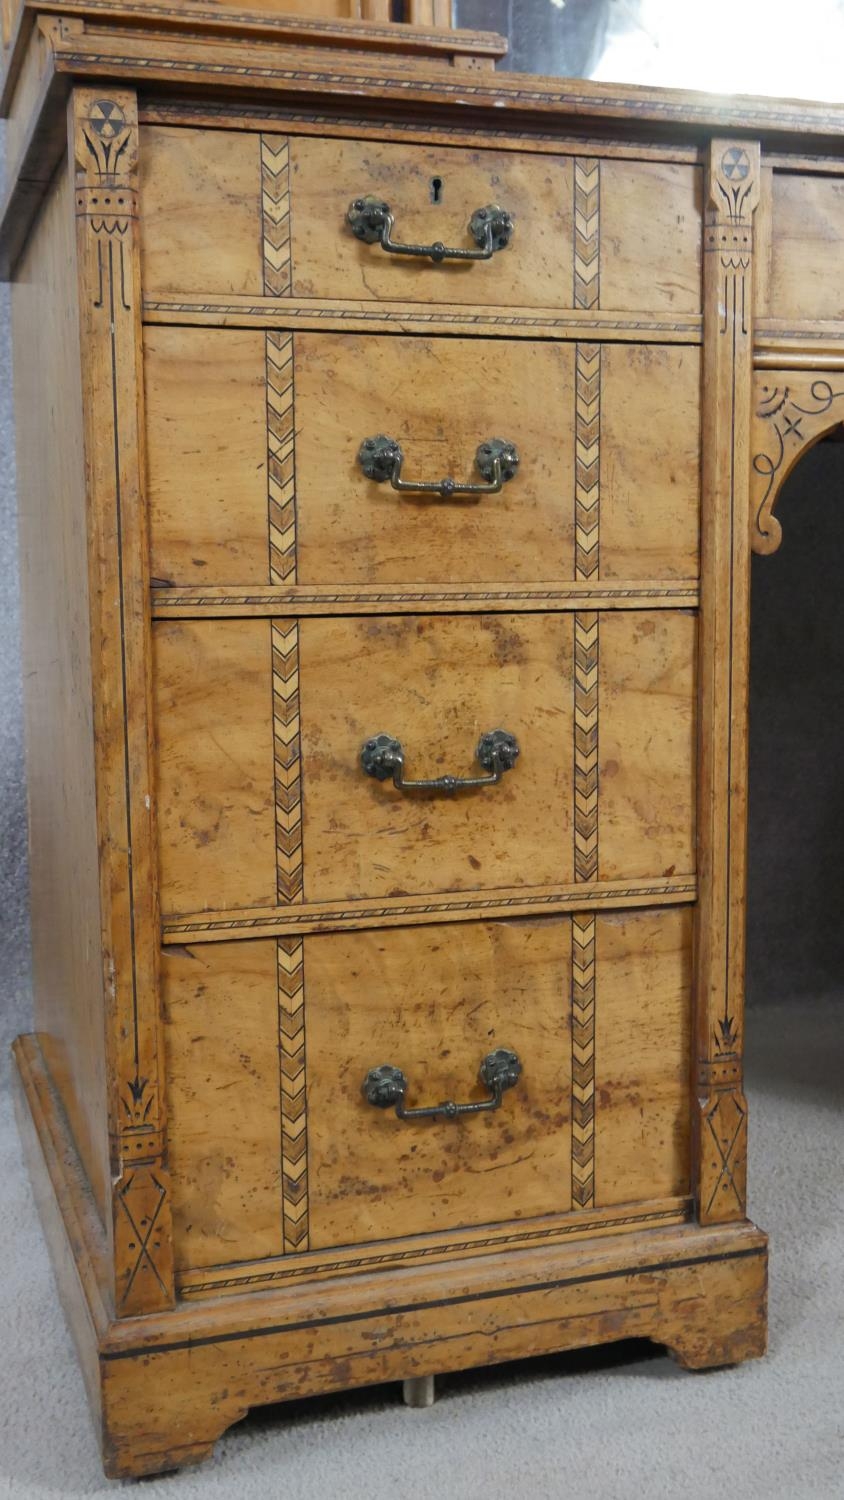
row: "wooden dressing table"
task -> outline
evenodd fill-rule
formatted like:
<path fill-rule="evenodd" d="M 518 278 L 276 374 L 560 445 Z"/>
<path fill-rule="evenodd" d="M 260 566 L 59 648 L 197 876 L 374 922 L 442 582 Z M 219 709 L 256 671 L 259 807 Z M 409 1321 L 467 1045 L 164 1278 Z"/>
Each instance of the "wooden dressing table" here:
<path fill-rule="evenodd" d="M 13 295 L 32 851 L 35 1031 L 15 1044 L 22 1133 L 110 1475 L 146 1474 L 200 1459 L 254 1404 L 641 1335 L 663 1343 L 691 1369 L 736 1362 L 765 1350 L 766 1238 L 746 1218 L 747 1105 L 742 1090 L 749 554 L 777 547 L 776 493 L 800 453 L 844 417 L 844 109 L 492 74 L 497 38 L 173 0 L 8 1 L 3 12 L 9 191 L 0 247 Z"/>

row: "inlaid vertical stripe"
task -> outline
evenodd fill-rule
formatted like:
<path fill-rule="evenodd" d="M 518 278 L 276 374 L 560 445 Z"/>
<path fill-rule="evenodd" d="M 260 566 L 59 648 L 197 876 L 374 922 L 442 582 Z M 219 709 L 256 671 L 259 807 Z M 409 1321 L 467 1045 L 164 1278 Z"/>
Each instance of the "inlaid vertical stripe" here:
<path fill-rule="evenodd" d="M 595 1202 L 595 972 L 596 920 L 594 914 L 573 914 L 572 921 L 572 1159 L 571 1173 L 572 1205 L 578 1208 L 591 1208 Z"/>
<path fill-rule="evenodd" d="M 571 1184 L 573 1208 L 592 1208 L 595 1203 L 595 1015 L 596 989 L 595 956 L 596 918 L 586 912 L 572 917 L 572 1119 Z M 600 613 L 593 611 L 574 614 L 574 872 L 576 881 L 595 881 L 599 874 L 599 713 Z M 577 344 L 575 363 L 575 578 L 597 581 L 600 575 L 600 501 L 601 345 Z M 576 224 L 575 301 L 578 306 L 597 307 L 599 290 L 598 212 L 599 165 L 580 162 L 576 164 Z"/>
<path fill-rule="evenodd" d="M 297 621 L 274 620 L 271 627 L 273 709 L 277 889 L 279 903 L 301 901 L 303 892 L 300 722 L 299 691 L 299 626 Z"/>
<path fill-rule="evenodd" d="M 574 870 L 576 881 L 588 881 L 598 879 L 599 720 L 599 614 L 593 613 L 576 613 L 574 627 L 575 655 L 574 686 Z"/>
<path fill-rule="evenodd" d="M 575 879 L 587 881 L 598 878 L 599 714 L 599 651 L 600 615 L 596 612 L 576 613 L 574 624 L 574 779 L 575 835 L 574 863 Z M 575 438 L 575 577 L 579 580 L 597 580 L 600 573 L 600 462 L 601 352 L 599 344 L 578 344 L 576 349 Z"/>
<path fill-rule="evenodd" d="M 576 347 L 575 372 L 575 578 L 585 580 L 598 577 L 600 566 L 599 535 L 600 509 L 601 348 L 599 344 L 578 343 Z"/>
<path fill-rule="evenodd" d="M 289 140 L 284 136 L 261 135 L 261 160 L 264 293 L 269 296 L 289 294 L 291 286 L 289 154 Z"/>
<path fill-rule="evenodd" d="M 593 158 L 575 158 L 574 167 L 574 280 L 573 303 L 575 308 L 597 309 L 600 304 L 600 161 Z"/>
<path fill-rule="evenodd" d="M 277 952 L 279 1020 L 283 1237 L 284 1252 L 308 1250 L 309 1234 L 305 1017 L 304 998 L 304 942 L 300 937 L 278 938 Z"/>
<path fill-rule="evenodd" d="M 296 582 L 295 428 L 294 423 L 294 343 L 292 334 L 269 332 L 266 337 L 268 504 L 269 520 L 269 569 L 271 583 Z"/>

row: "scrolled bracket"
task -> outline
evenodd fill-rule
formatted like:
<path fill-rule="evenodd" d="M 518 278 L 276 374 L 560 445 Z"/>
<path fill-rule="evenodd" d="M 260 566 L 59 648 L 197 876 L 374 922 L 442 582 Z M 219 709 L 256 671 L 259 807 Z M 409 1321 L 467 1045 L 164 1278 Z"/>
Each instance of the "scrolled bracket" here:
<path fill-rule="evenodd" d="M 773 512 L 784 482 L 804 453 L 824 436 L 844 421 L 844 375 L 834 380 L 811 373 L 766 371 L 764 384 L 758 375 L 754 381 L 754 411 L 750 487 L 751 509 L 751 548 L 759 555 L 770 555 L 778 550 L 782 537 L 781 523 Z"/>

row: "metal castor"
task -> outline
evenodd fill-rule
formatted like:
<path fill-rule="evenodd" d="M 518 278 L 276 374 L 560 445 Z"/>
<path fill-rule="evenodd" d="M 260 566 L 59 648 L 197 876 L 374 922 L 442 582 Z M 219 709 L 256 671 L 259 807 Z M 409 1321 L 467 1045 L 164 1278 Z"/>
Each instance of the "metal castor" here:
<path fill-rule="evenodd" d="M 407 1378 L 403 1382 L 403 1399 L 406 1406 L 416 1408 L 427 1408 L 433 1405 L 436 1399 L 435 1376 L 427 1376 Z"/>

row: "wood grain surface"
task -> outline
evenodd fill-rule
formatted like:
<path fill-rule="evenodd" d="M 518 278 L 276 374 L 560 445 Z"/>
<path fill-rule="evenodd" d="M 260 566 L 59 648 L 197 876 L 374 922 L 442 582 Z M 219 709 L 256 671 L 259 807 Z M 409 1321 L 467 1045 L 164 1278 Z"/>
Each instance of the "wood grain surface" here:
<path fill-rule="evenodd" d="M 690 1175 L 690 1074 L 692 1000 L 692 910 L 684 909 L 601 915 L 596 923 L 595 1203 L 603 1207 L 641 1197 L 687 1193 Z"/>
<path fill-rule="evenodd" d="M 772 317 L 802 320 L 833 319 L 840 323 L 844 318 L 844 293 L 838 273 L 844 240 L 844 176 L 826 177 L 774 171 L 771 186 L 770 232 L 770 282 L 766 312 Z"/>
<path fill-rule="evenodd" d="M 160 583 L 198 587 L 267 585 L 272 578 L 317 586 L 453 584 L 501 585 L 550 580 L 693 580 L 698 576 L 700 358 L 693 348 L 431 338 L 324 333 L 264 334 L 258 331 L 150 326 L 145 333 L 148 464 L 153 577 Z M 405 480 L 482 482 L 474 460 L 479 443 L 499 435 L 517 444 L 521 468 L 499 494 L 467 499 L 398 493 L 363 476 L 357 457 L 362 440 L 384 432 L 403 446 Z M 600 568 L 584 573 L 575 554 L 577 508 L 586 498 L 592 525 L 601 520 Z M 278 526 L 284 526 L 285 568 L 270 556 Z"/>
<path fill-rule="evenodd" d="M 174 1241 L 178 1269 L 282 1253 L 280 1157 L 281 1108 L 278 1081 L 278 1011 L 275 942 L 266 940 L 167 949 L 162 960 L 162 995 L 168 1063 L 169 1154 L 174 1186 Z"/>
<path fill-rule="evenodd" d="M 571 942 L 568 918 L 529 922 L 471 924 L 459 934 L 436 926 L 317 937 L 306 940 L 306 1003 L 309 1057 L 310 1221 L 313 1249 L 565 1211 L 570 1205 L 567 1165 L 570 1151 L 568 974 Z M 454 1099 L 463 1103 L 488 1097 L 477 1074 L 483 1056 L 500 1046 L 517 1051 L 524 1075 L 494 1113 L 448 1120 L 399 1121 L 393 1112 L 368 1106 L 360 1091 L 366 1072 L 384 1062 L 399 1066 L 408 1078 L 407 1107 Z"/>
<path fill-rule="evenodd" d="M 101 1213 L 109 1211 L 110 1185 L 104 983 L 97 838 L 92 669 L 82 402 L 80 387 L 79 293 L 76 285 L 72 177 L 66 169 L 58 175 L 26 252 L 12 297 L 24 688 L 29 811 L 29 858 L 35 1024 Z"/>
<path fill-rule="evenodd" d="M 660 1340 L 693 1369 L 752 1357 L 764 1351 L 766 1240 L 745 1221 L 747 1106 L 742 1091 L 749 533 L 773 551 L 777 485 L 798 454 L 837 420 L 844 320 L 832 269 L 841 238 L 840 110 L 485 76 L 495 43 L 445 38 L 436 0 L 413 5 L 416 30 L 391 29 L 378 0 L 354 21 L 325 15 L 150 13 L 57 0 L 56 16 L 5 49 L 15 157 L 0 258 L 7 271 L 25 247 L 14 296 L 30 700 L 38 1038 L 16 1044 L 23 1131 L 110 1474 L 148 1474 L 197 1460 L 254 1404 L 628 1337 Z M 396 239 L 466 245 L 471 211 L 497 201 L 515 216 L 513 243 L 486 262 L 437 264 L 356 241 L 345 219 L 350 199 L 373 192 L 391 204 Z M 406 480 L 474 479 L 475 448 L 493 436 L 516 443 L 522 464 L 499 495 L 423 499 L 364 478 L 355 456 L 362 440 L 383 432 L 402 443 Z M 368 1068 L 391 1062 L 408 1076 L 408 1106 L 481 1099 L 480 1059 L 496 1045 L 516 1048 L 525 1071 L 494 1112 L 409 1122 L 369 1105 L 360 1088 Z M 496 784 L 444 795 L 366 776 L 360 747 L 379 732 L 401 740 L 407 778 L 474 775 L 479 735 L 499 727 L 517 736 L 521 756 Z M 772 391 L 753 384 L 754 342 Z"/>

